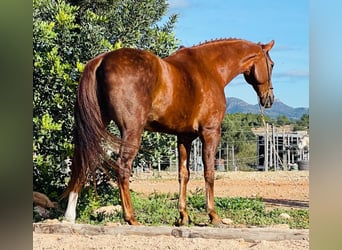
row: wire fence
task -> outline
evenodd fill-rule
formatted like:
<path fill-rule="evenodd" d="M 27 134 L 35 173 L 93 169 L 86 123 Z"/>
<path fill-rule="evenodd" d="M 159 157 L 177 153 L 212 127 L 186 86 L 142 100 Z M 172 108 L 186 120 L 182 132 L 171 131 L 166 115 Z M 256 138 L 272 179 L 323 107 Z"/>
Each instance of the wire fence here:
<path fill-rule="evenodd" d="M 299 150 L 297 146 L 301 135 L 275 131 L 272 125 L 269 129 L 266 123 L 264 135 L 255 134 L 254 138 L 250 138 L 245 140 L 233 140 L 221 141 L 217 150 L 215 165 L 216 171 L 235 171 L 246 170 L 250 171 L 257 170 L 288 170 L 295 165 L 296 160 L 309 160 L 308 148 Z M 153 163 L 141 165 L 135 165 L 135 172 L 151 171 L 154 169 L 160 171 L 169 171 L 171 172 L 178 171 L 178 152 L 177 146 L 169 149 L 173 157 L 167 157 L 162 155 Z M 198 139 L 193 140 L 189 166 L 191 171 L 203 171 L 202 152 L 202 142 Z M 239 143 L 245 145 L 256 148 L 250 152 L 238 152 L 236 150 Z M 238 130 L 238 132 L 246 133 L 250 133 L 250 130 Z"/>

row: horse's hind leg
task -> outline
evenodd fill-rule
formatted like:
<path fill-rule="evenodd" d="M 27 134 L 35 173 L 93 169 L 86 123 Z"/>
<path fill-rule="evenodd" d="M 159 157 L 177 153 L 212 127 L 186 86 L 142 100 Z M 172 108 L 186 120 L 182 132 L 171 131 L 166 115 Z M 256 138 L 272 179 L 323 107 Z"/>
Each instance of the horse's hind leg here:
<path fill-rule="evenodd" d="M 80 168 L 78 164 L 81 164 L 79 158 L 79 153 L 77 149 L 77 147 L 75 147 L 74 157 L 72 163 L 72 168 L 74 169 L 71 176 L 71 179 L 68 185 L 70 186 L 70 190 L 68 196 L 68 202 L 64 218 L 66 222 L 75 223 L 76 215 L 76 209 L 79 192 L 80 192 L 84 184 L 86 178 L 85 177 L 83 173 L 78 171 Z"/>
<path fill-rule="evenodd" d="M 78 197 L 79 192 L 75 191 L 71 191 L 69 194 L 68 202 L 66 211 L 64 216 L 66 221 L 71 223 L 75 223 L 76 213 L 76 208 Z"/>
<path fill-rule="evenodd" d="M 121 202 L 123 210 L 124 220 L 131 225 L 139 225 L 134 215 L 134 212 L 131 200 L 129 185 L 129 181 L 131 173 L 133 161 L 139 149 L 141 141 L 141 135 L 142 131 L 130 131 L 126 130 L 128 131 L 123 131 L 122 136 L 122 142 L 120 147 L 119 156 L 117 162 L 118 167 L 117 171 L 117 177 L 118 185 L 120 189 L 120 194 Z"/>

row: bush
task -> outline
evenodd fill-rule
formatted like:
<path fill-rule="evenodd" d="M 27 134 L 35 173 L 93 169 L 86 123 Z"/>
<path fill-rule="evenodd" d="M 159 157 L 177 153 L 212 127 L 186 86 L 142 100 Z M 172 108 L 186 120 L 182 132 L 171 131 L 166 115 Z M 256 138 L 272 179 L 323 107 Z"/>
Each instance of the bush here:
<path fill-rule="evenodd" d="M 174 25 L 178 16 L 171 15 L 165 24 L 157 24 L 166 13 L 167 5 L 165 0 L 144 1 L 132 0 L 115 1 L 43 0 L 33 0 L 33 7 L 33 186 L 34 190 L 44 193 L 52 199 L 57 199 L 64 189 L 68 180 L 70 160 L 73 154 L 73 128 L 74 124 L 73 113 L 75 96 L 78 80 L 86 62 L 97 54 L 119 48 L 123 46 L 147 49 L 161 56 L 166 56 L 176 49 L 178 42 L 173 33 Z"/>

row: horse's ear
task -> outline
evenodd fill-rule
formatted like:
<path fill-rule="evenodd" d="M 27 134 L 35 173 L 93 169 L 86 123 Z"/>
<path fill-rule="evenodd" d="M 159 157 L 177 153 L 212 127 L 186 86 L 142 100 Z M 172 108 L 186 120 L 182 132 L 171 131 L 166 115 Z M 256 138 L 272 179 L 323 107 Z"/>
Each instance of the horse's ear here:
<path fill-rule="evenodd" d="M 262 49 L 266 52 L 272 49 L 272 48 L 274 44 L 274 40 L 270 41 L 269 43 L 262 45 Z"/>

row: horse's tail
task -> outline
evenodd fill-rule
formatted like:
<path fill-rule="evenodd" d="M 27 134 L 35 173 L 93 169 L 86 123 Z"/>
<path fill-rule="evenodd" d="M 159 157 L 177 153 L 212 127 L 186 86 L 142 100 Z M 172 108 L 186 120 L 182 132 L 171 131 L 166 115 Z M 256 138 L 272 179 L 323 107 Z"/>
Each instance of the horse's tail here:
<path fill-rule="evenodd" d="M 98 84 L 96 76 L 96 71 L 103 59 L 104 54 L 102 54 L 89 61 L 85 67 L 78 86 L 77 96 L 74 113 L 75 122 L 74 135 L 74 154 L 71 169 L 71 178 L 66 189 L 62 195 L 63 199 L 72 191 L 79 192 L 87 178 L 87 174 L 89 170 L 94 174 L 96 167 L 101 166 L 101 160 L 105 157 L 103 149 L 101 145 L 102 140 L 106 140 L 108 138 L 109 134 L 103 121 L 98 98 Z"/>

